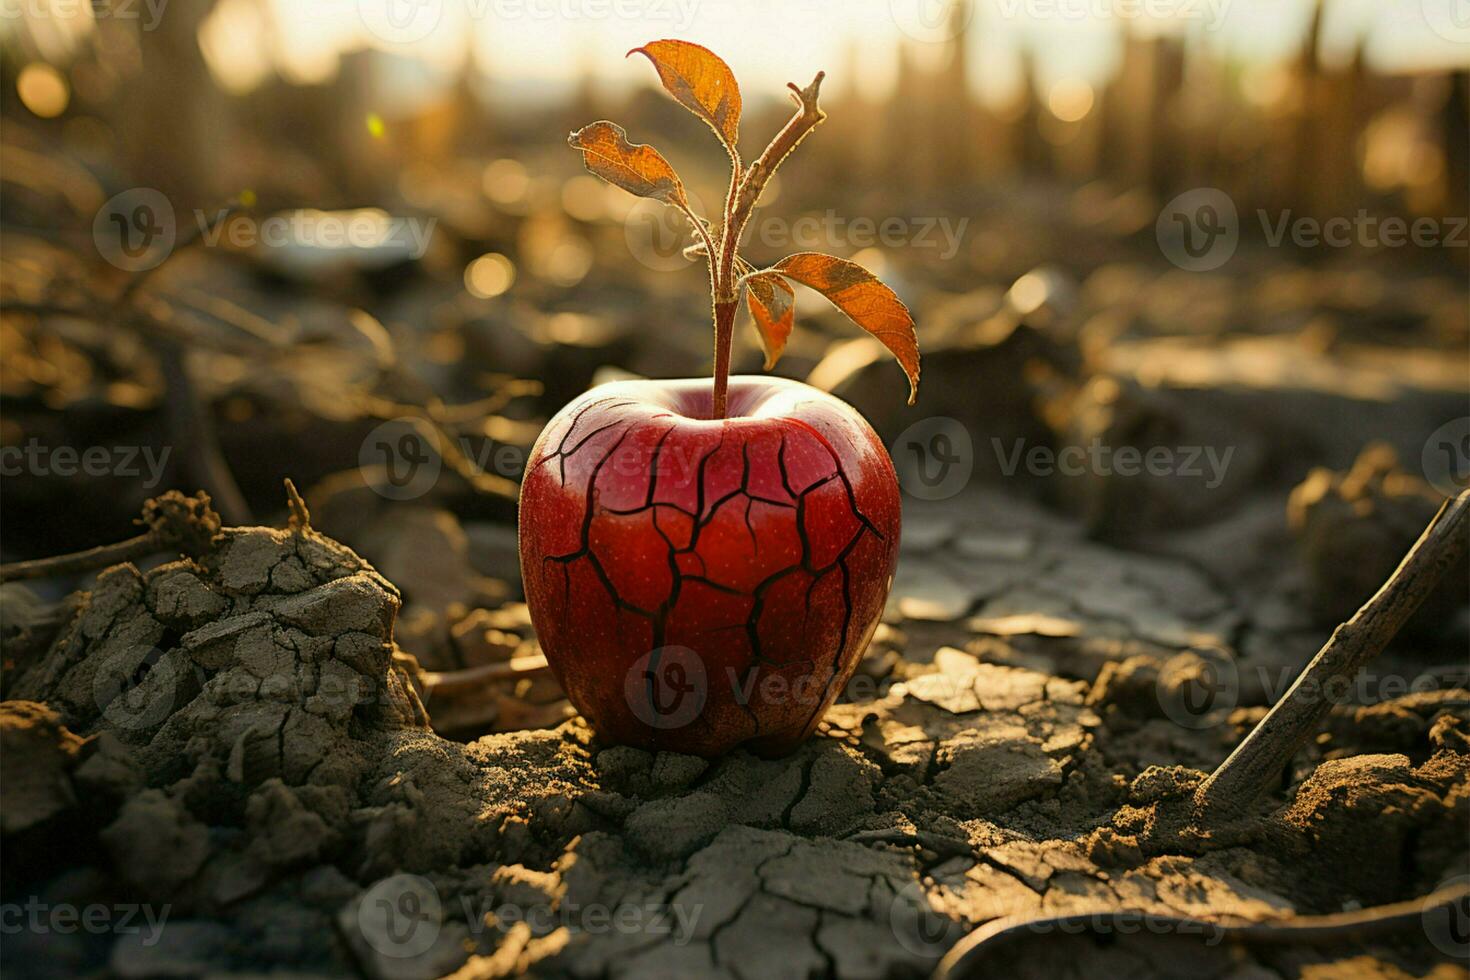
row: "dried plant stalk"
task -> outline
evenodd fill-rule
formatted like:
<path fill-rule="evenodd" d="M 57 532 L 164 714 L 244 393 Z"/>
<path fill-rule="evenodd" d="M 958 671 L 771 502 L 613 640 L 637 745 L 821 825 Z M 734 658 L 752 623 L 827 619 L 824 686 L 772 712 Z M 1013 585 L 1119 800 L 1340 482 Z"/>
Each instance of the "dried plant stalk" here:
<path fill-rule="evenodd" d="M 1467 521 L 1470 517 L 1470 490 L 1446 502 L 1383 586 L 1346 622 L 1340 625 L 1283 697 L 1218 768 L 1201 784 L 1194 798 L 1198 819 L 1205 823 L 1219 822 L 1240 815 L 1275 783 L 1300 746 L 1316 731 L 1332 703 L 1322 694 L 1334 680 L 1348 680 L 1373 660 L 1386 646 L 1446 572 L 1467 552 Z"/>

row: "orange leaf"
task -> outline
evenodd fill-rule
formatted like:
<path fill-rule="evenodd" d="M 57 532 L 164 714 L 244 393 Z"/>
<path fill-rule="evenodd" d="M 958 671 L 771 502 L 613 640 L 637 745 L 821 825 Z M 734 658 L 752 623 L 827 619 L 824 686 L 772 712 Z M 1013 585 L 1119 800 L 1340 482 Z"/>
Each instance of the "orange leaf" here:
<path fill-rule="evenodd" d="M 700 45 L 678 40 L 656 40 L 627 53 L 642 53 L 652 62 L 666 90 L 680 103 L 706 121 L 721 139 L 734 158 L 742 105 L 740 92 L 733 73 L 726 63 L 713 53 Z"/>
<path fill-rule="evenodd" d="M 584 164 L 591 173 L 637 196 L 656 199 L 687 210 L 688 204 L 681 180 L 666 159 L 653 147 L 643 144 L 631 144 L 622 128 L 611 122 L 599 120 L 568 136 L 568 144 L 583 153 Z"/>
<path fill-rule="evenodd" d="M 911 384 L 910 405 L 916 401 L 920 364 L 914 321 L 908 309 L 893 291 L 865 269 L 849 261 L 819 253 L 806 252 L 790 255 L 773 266 L 774 270 L 821 293 L 858 325 L 873 335 L 896 356 Z"/>
<path fill-rule="evenodd" d="M 765 369 L 769 370 L 774 367 L 783 352 L 794 325 L 795 294 L 791 286 L 779 275 L 772 273 L 760 273 L 747 279 L 747 304 L 753 317 L 765 356 Z"/>

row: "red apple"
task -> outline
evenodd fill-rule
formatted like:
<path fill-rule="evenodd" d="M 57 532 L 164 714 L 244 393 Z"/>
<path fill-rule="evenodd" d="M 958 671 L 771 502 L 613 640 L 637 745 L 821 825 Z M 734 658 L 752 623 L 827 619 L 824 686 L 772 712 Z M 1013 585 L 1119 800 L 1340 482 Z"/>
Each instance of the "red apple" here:
<path fill-rule="evenodd" d="M 574 705 L 609 742 L 713 757 L 741 745 L 766 756 L 787 753 L 809 735 L 849 678 L 878 624 L 893 577 L 899 543 L 900 499 L 895 472 L 884 446 L 862 416 L 844 402 L 801 383 L 766 377 L 730 378 L 727 417 L 713 420 L 710 380 L 624 381 L 596 387 L 572 402 L 550 421 L 532 450 L 520 497 L 521 564 L 527 601 L 545 655 Z"/>
<path fill-rule="evenodd" d="M 833 397 L 789 381 L 729 377 L 736 310 L 744 296 L 770 370 L 780 358 L 795 324 L 795 282 L 823 296 L 895 355 L 916 399 L 920 368 L 915 321 L 897 294 L 860 265 L 834 256 L 799 251 L 761 269 L 738 256 L 742 233 L 778 166 L 827 115 L 818 107 L 822 71 L 806 87 L 789 84 L 796 112 L 759 155 L 745 164 L 736 148 L 742 102 L 734 74 L 712 51 L 690 42 L 663 38 L 633 50 L 652 62 L 666 91 L 707 124 L 729 152 L 732 172 L 719 223 L 697 215 L 675 170 L 655 148 L 631 142 L 621 127 L 602 119 L 568 136 L 589 172 L 637 196 L 658 201 L 683 214 L 694 238 L 686 254 L 701 254 L 708 264 L 714 326 L 713 377 L 706 381 L 628 382 L 601 387 L 569 404 L 551 421 L 534 446 L 520 496 L 520 555 L 527 599 L 544 651 L 572 701 L 607 741 L 713 756 L 742 744 L 761 754 L 787 753 L 812 731 L 851 674 L 882 613 L 897 557 L 900 508 L 896 476 L 883 445 L 859 413 Z"/>

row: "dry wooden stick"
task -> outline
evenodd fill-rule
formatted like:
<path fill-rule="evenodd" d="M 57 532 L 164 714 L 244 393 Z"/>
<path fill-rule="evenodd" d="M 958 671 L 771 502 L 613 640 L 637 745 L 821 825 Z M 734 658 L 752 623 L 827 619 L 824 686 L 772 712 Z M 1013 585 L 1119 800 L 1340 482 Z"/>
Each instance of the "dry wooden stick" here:
<path fill-rule="evenodd" d="M 726 200 L 724 227 L 721 232 L 717 255 L 710 256 L 715 332 L 715 355 L 712 418 L 721 419 L 726 416 L 728 380 L 734 323 L 741 286 L 735 274 L 740 239 L 766 185 L 784 159 L 826 117 L 817 103 L 824 72 L 819 72 L 805 90 L 792 83 L 787 83 L 797 107 L 796 113 L 752 164 L 742 172 L 738 155 L 732 151 L 732 176 L 731 191 Z M 705 240 L 706 251 L 711 247 L 696 219 L 696 226 Z"/>
<path fill-rule="evenodd" d="M 795 114 L 753 163 L 742 173 L 736 193 L 732 200 L 726 226 L 722 236 L 722 260 L 731 263 L 746 223 L 757 205 L 766 185 L 784 160 L 809 133 L 827 117 L 818 105 L 819 91 L 826 72 L 819 72 L 805 89 L 793 83 L 787 83 L 797 107 Z M 727 266 L 722 272 L 728 283 L 730 270 Z"/>
<path fill-rule="evenodd" d="M 175 258 L 203 239 L 205 234 L 241 209 L 241 201 L 233 200 L 208 222 L 185 235 L 157 265 L 133 274 L 112 299 L 95 298 L 83 309 L 43 302 L 34 303 L 10 299 L 0 301 L 0 309 L 43 315 L 60 315 L 106 321 L 120 310 L 120 320 L 146 339 L 159 362 L 165 390 L 166 422 L 174 444 L 180 447 L 188 480 L 206 486 L 213 494 L 218 509 L 231 524 L 250 524 L 252 514 L 220 447 L 208 406 L 201 401 L 185 364 L 185 346 L 195 341 L 191 336 L 181 336 L 143 303 L 143 287 Z M 102 549 L 96 556 L 85 553 L 78 570 L 88 570 L 90 561 L 129 560 L 140 555 L 127 548 L 149 548 L 148 535 Z M 68 566 L 61 564 L 61 571 L 28 573 L 25 577 L 41 577 L 65 573 Z M 70 560 L 79 556 L 61 556 Z"/>
<path fill-rule="evenodd" d="M 0 583 L 45 578 L 67 578 L 84 574 L 109 566 L 143 558 L 167 549 L 167 545 L 156 531 L 150 530 L 145 533 L 123 541 L 63 555 L 0 565 Z"/>
<path fill-rule="evenodd" d="M 148 531 L 124 541 L 65 555 L 0 565 L 0 582 L 46 578 L 73 577 L 112 565 L 172 550 L 193 556 L 204 554 L 221 528 L 220 518 L 212 508 L 209 496 L 202 492 L 188 497 L 177 491 L 169 491 L 144 503 L 142 518 L 134 522 L 146 526 Z"/>
<path fill-rule="evenodd" d="M 1470 489 L 1445 503 L 1384 585 L 1346 622 L 1340 625 L 1283 697 L 1218 768 L 1201 784 L 1194 798 L 1197 818 L 1203 823 L 1219 822 L 1241 814 L 1276 782 L 1296 751 L 1317 729 L 1332 705 L 1325 693 L 1332 682 L 1350 679 L 1382 651 L 1443 575 L 1461 559 L 1467 548 L 1466 524 L 1470 513 Z"/>
<path fill-rule="evenodd" d="M 544 655 L 536 654 L 511 659 L 505 662 L 443 672 L 425 671 L 423 675 L 425 689 L 431 694 L 450 695 L 479 690 L 493 683 L 537 676 L 550 670 Z"/>
<path fill-rule="evenodd" d="M 185 363 L 185 350 L 181 344 L 159 340 L 151 345 L 159 361 L 166 388 L 165 418 L 174 443 L 183 448 L 184 481 L 207 487 L 225 521 L 232 525 L 249 525 L 252 521 L 251 510 L 223 453 L 209 409 L 200 396 Z"/>
<path fill-rule="evenodd" d="M 1000 961 L 990 957 L 1017 956 L 1016 944 L 1041 934 L 1106 934 L 1132 942 L 1132 935 L 1177 937 L 1206 947 L 1222 940 L 1231 947 L 1312 945 L 1339 948 L 1344 945 L 1413 932 L 1422 934 L 1430 915 L 1460 916 L 1470 898 L 1470 889 L 1453 886 L 1442 888 L 1421 899 L 1325 915 L 1293 916 L 1256 922 L 1165 915 L 1106 907 L 1057 915 L 1014 915 L 991 921 L 973 931 L 949 950 L 933 974 L 934 980 L 953 980 L 999 973 Z"/>

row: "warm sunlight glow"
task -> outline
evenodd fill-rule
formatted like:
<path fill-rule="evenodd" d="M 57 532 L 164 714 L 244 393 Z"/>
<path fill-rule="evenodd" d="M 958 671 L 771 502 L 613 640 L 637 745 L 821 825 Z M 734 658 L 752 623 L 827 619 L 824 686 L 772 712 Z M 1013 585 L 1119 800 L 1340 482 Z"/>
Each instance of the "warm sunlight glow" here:
<path fill-rule="evenodd" d="M 924 73 L 944 67 L 956 36 L 961 40 L 974 93 L 993 105 L 1011 101 L 1019 88 L 1027 56 L 1044 91 L 1068 78 L 1096 87 L 1116 68 L 1125 39 L 1194 32 L 1198 45 L 1225 51 L 1259 66 L 1289 62 L 1307 22 L 1296 4 L 1181 4 L 1176 15 L 1151 14 L 1136 5 L 1059 3 L 1009 5 L 960 0 L 958 15 L 937 0 L 846 0 L 840 30 L 834 30 L 825 5 L 787 3 L 781 7 L 781 55 L 773 56 L 768 27 L 739 4 L 705 4 L 695 0 L 629 0 L 624 4 L 569 4 L 540 0 L 461 3 L 375 0 L 336 4 L 282 0 L 221 0 L 200 30 L 200 41 L 213 74 L 231 91 L 249 91 L 274 73 L 295 84 L 323 84 L 338 73 L 344 60 L 364 53 L 384 63 L 418 62 L 446 81 L 468 64 L 481 76 L 539 87 L 544 97 L 565 97 L 582 77 L 597 77 L 601 91 L 614 93 L 647 84 L 622 71 L 623 52 L 651 37 L 677 37 L 719 48 L 753 91 L 779 92 L 786 81 L 824 68 L 834 73 L 834 88 L 878 100 L 894 91 L 904 62 Z M 1351 34 L 1345 27 L 1371 28 L 1370 58 L 1385 65 L 1430 61 L 1463 64 L 1463 52 L 1432 30 L 1422 17 L 1396 16 L 1378 0 L 1350 0 L 1334 5 L 1327 41 Z M 1061 107 L 1075 114 L 1080 100 Z"/>
<path fill-rule="evenodd" d="M 33 63 L 23 68 L 16 81 L 17 94 L 28 110 L 42 118 L 53 118 L 60 115 L 66 110 L 70 96 L 67 80 L 54 67 L 40 63 Z"/>
<path fill-rule="evenodd" d="M 1048 96 L 1048 106 L 1053 115 L 1064 122 L 1076 122 L 1086 117 L 1093 107 L 1094 101 L 1093 87 L 1079 78 L 1065 78 L 1053 85 Z"/>
<path fill-rule="evenodd" d="M 221 0 L 199 28 L 199 45 L 212 74 L 227 91 L 238 93 L 248 92 L 261 83 L 271 72 L 269 26 L 259 5 L 251 0 Z"/>
<path fill-rule="evenodd" d="M 482 188 L 486 196 L 495 203 L 504 207 L 510 207 L 522 203 L 525 199 L 531 183 L 525 165 L 514 159 L 504 158 L 492 162 L 485 167 L 482 177 Z"/>
<path fill-rule="evenodd" d="M 516 273 L 514 263 L 505 255 L 498 253 L 489 253 L 474 260 L 467 267 L 464 274 L 465 288 L 472 295 L 480 299 L 489 299 L 504 293 L 514 284 Z"/>

